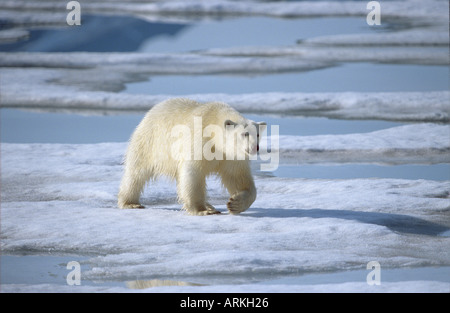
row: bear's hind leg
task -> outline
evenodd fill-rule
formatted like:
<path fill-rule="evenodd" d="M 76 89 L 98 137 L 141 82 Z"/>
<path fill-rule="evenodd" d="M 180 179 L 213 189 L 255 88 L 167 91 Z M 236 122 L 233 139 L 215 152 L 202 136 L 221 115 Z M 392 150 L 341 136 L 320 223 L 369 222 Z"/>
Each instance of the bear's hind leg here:
<path fill-rule="evenodd" d="M 118 204 L 119 208 L 124 209 L 140 209 L 145 207 L 139 203 L 140 196 L 142 191 L 145 184 L 148 179 L 148 175 L 136 174 L 131 174 L 126 170 L 120 186 L 120 190 L 118 196 Z"/>
<path fill-rule="evenodd" d="M 208 210 L 208 215 L 215 214 L 221 214 L 221 212 L 216 210 L 214 206 L 207 202 L 206 201 L 205 205 L 207 212 Z"/>

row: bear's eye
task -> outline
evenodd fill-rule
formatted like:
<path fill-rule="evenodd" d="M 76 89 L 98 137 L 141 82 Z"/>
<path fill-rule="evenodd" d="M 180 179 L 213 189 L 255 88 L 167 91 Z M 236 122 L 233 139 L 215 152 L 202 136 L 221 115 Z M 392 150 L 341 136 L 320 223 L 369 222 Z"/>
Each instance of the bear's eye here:
<path fill-rule="evenodd" d="M 249 137 L 249 132 L 246 132 L 242 134 L 246 137 Z"/>

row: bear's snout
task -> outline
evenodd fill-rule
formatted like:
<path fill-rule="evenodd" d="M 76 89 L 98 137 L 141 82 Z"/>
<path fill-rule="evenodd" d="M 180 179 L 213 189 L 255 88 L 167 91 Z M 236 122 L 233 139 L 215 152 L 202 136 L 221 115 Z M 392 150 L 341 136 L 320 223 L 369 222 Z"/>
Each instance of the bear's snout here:
<path fill-rule="evenodd" d="M 253 145 L 250 151 L 250 153 L 251 155 L 255 155 L 259 150 L 259 145 L 255 145 L 254 147 Z"/>

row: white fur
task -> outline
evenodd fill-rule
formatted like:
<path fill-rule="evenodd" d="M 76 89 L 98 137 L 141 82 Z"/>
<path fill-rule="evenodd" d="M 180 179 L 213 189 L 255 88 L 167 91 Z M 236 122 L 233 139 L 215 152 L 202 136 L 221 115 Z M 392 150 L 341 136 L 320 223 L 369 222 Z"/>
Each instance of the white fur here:
<path fill-rule="evenodd" d="M 183 204 L 183 208 L 193 215 L 205 215 L 221 213 L 206 201 L 206 189 L 205 178 L 211 174 L 218 174 L 230 194 L 230 198 L 226 206 L 231 214 L 237 214 L 249 208 L 256 198 L 256 190 L 250 168 L 249 157 L 256 154 L 258 145 L 258 128 L 264 128 L 266 123 L 256 123 L 246 119 L 227 104 L 217 102 L 202 104 L 192 100 L 176 98 L 165 101 L 154 106 L 145 116 L 132 135 L 125 158 L 125 168 L 118 196 L 118 204 L 120 208 L 144 208 L 139 202 L 140 195 L 146 182 L 159 176 L 164 175 L 176 180 L 179 201 Z M 201 147 L 205 147 L 214 153 L 214 159 L 202 157 L 198 160 L 198 152 L 195 148 L 194 137 L 201 138 Z M 188 137 L 176 137 L 176 131 L 181 124 L 181 129 L 189 129 Z M 202 128 L 194 127 L 194 120 L 201 118 Z M 186 151 L 181 151 L 176 144 L 185 144 Z M 220 129 L 223 133 L 223 137 L 216 134 Z M 233 154 L 234 158 L 230 161 L 230 150 Z M 250 125 L 261 127 L 243 128 Z M 225 140 L 234 136 L 236 140 Z"/>

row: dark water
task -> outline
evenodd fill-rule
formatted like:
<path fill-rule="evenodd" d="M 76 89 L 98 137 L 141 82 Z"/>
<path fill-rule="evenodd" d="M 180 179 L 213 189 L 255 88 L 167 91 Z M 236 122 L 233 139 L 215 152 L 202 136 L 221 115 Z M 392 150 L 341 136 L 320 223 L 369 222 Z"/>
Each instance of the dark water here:
<path fill-rule="evenodd" d="M 84 115 L 60 113 L 35 112 L 13 109 L 0 109 L 1 142 L 14 143 L 71 143 L 76 144 L 110 142 L 124 142 L 128 140 L 131 134 L 143 117 L 145 112 L 131 114 L 109 115 Z M 280 135 L 291 135 L 306 136 L 332 134 L 345 134 L 370 132 L 402 125 L 404 123 L 386 121 L 368 120 L 361 121 L 357 120 L 338 120 L 316 117 L 277 117 L 252 114 L 245 114 L 247 118 L 257 121 L 265 121 L 270 125 L 280 125 Z"/>
<path fill-rule="evenodd" d="M 55 28 L 43 28 L 38 26 L 29 30 L 30 34 L 27 40 L 14 43 L 0 44 L 0 51 L 57 52 L 71 52 L 75 51 L 98 52 L 182 52 L 215 48 L 242 46 L 254 46 L 293 45 L 300 40 L 319 36 L 352 33 L 368 33 L 381 30 L 385 27 L 372 28 L 368 26 L 363 18 L 349 17 L 336 18 L 332 17 L 292 19 L 277 19 L 265 17 L 245 17 L 209 20 L 200 22 L 170 23 L 151 22 L 128 16 L 95 16 L 84 14 L 81 27 L 66 26 Z M 0 29 L 6 29 L 10 27 L 7 21 L 0 21 Z"/>
<path fill-rule="evenodd" d="M 174 75 L 152 76 L 146 81 L 127 84 L 123 92 L 131 94 L 160 94 L 181 95 L 205 93 L 225 93 L 230 94 L 276 92 L 340 92 L 344 91 L 357 92 L 387 92 L 420 91 L 435 91 L 446 90 L 449 85 L 449 73 L 447 67 L 441 66 L 408 65 L 396 64 L 385 64 L 351 63 L 313 71 L 294 73 L 279 73 L 267 75 L 245 77 L 241 76 L 212 75 L 192 76 Z"/>
<path fill-rule="evenodd" d="M 381 178 L 404 179 L 409 179 L 413 180 L 422 179 L 441 181 L 445 181 L 450 180 L 450 164 L 416 165 L 407 164 L 405 165 L 387 165 L 365 164 L 334 164 L 330 165 L 310 164 L 304 165 L 300 165 L 291 166 L 281 165 L 273 174 L 280 177 L 302 178 L 313 179 L 344 179 L 367 178 Z"/>
<path fill-rule="evenodd" d="M 174 36 L 183 29 L 187 25 L 179 24 L 153 23 L 144 21 L 133 17 L 121 16 L 92 16 L 83 14 L 82 27 L 73 27 L 69 26 L 54 28 L 43 28 L 37 27 L 29 30 L 29 39 L 13 43 L 0 44 L 0 51 L 14 52 L 18 51 L 35 52 L 77 52 L 81 51 L 90 52 L 129 52 L 136 51 L 141 45 L 143 41 L 160 36 Z M 0 23 L 0 27 L 8 28 L 8 23 L 4 21 Z"/>

